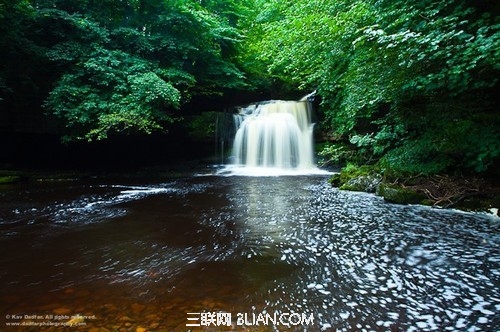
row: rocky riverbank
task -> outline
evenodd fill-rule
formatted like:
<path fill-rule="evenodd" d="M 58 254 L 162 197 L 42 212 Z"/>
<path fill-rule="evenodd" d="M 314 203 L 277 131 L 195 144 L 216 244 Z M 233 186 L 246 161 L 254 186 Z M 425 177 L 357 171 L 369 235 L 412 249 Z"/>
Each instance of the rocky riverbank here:
<path fill-rule="evenodd" d="M 342 169 L 340 173 L 334 174 L 329 181 L 334 187 L 344 190 L 369 192 L 381 196 L 388 202 L 400 204 L 419 204 L 445 208 L 455 208 L 468 211 L 486 211 L 498 215 L 498 207 L 500 207 L 500 185 L 482 178 L 446 175 L 435 175 L 431 176 L 417 175 L 398 175 L 388 174 L 376 166 L 364 165 L 359 167 L 350 164 Z"/>

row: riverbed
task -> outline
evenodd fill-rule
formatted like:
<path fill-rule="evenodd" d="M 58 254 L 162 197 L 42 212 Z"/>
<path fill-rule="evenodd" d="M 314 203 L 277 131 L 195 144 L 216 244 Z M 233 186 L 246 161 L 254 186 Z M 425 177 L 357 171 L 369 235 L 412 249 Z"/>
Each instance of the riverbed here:
<path fill-rule="evenodd" d="M 208 170 L 164 181 L 101 178 L 60 182 L 27 183 L 0 187 L 0 298 L 1 330 L 16 330 L 43 330 L 58 330 L 57 325 L 84 331 L 185 331 L 189 330 L 280 331 L 284 329 L 302 331 L 491 331 L 500 330 L 500 244 L 499 219 L 493 216 L 419 206 L 390 204 L 371 194 L 340 191 L 327 184 L 328 175 L 266 176 L 229 176 Z"/>

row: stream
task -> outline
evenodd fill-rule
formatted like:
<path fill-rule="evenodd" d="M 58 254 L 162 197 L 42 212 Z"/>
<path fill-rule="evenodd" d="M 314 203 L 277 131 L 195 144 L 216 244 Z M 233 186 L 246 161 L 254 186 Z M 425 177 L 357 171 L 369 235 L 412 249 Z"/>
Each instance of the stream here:
<path fill-rule="evenodd" d="M 277 331 L 492 331 L 500 330 L 500 242 L 499 219 L 492 216 L 419 206 L 389 204 L 379 197 L 369 194 L 336 190 L 327 183 L 328 175 L 251 177 L 247 176 L 225 176 L 204 170 L 199 173 L 162 182 L 126 179 L 118 180 L 88 179 L 84 181 L 31 183 L 0 187 L 0 330 L 57 330 L 59 325 L 71 323 L 71 330 L 94 331 L 186 331 L 190 330 Z"/>

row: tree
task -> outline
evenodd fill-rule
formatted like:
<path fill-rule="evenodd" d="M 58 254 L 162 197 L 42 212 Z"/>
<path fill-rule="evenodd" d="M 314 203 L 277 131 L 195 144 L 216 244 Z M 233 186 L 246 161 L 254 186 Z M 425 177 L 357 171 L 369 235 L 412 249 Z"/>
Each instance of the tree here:
<path fill-rule="evenodd" d="M 66 140 L 81 139 L 103 139 L 113 132 L 138 132 L 149 133 L 155 130 L 166 130 L 169 123 L 179 118 L 179 108 L 194 96 L 221 96 L 224 92 L 246 88 L 245 76 L 234 60 L 237 49 L 236 45 L 242 38 L 238 28 L 239 21 L 244 15 L 245 1 L 228 1 L 224 5 L 210 1 L 178 0 L 173 1 L 153 0 L 106 0 L 102 1 L 82 0 L 36 0 L 2 4 L 2 16 L 8 17 L 8 22 L 16 22 L 10 35 L 1 37 L 1 41 L 9 48 L 24 46 L 15 39 L 29 32 L 29 44 L 37 53 L 37 58 L 47 63 L 52 73 L 45 83 L 45 93 L 36 96 L 43 100 L 46 111 L 59 117 L 67 128 Z M 7 68 L 0 72 L 0 88 L 5 91 L 9 89 Z M 12 76 L 19 75 L 19 68 L 13 68 Z M 15 58 L 16 51 L 12 50 L 8 54 Z M 29 70 L 34 70 L 37 65 L 28 65 Z M 25 29 L 18 22 L 24 23 L 30 29 Z"/>
<path fill-rule="evenodd" d="M 461 0 L 433 1 L 331 1 L 260 1 L 261 10 L 251 36 L 249 49 L 261 50 L 257 58 L 264 63 L 269 72 L 304 89 L 317 90 L 322 99 L 321 107 L 328 125 L 340 135 L 347 137 L 352 145 L 371 154 L 372 160 L 383 159 L 386 166 L 414 172 L 442 172 L 455 167 L 483 172 L 497 162 L 500 146 L 494 89 L 498 86 L 500 51 L 499 16 L 494 14 L 495 6 L 479 7 L 473 2 Z"/>
<path fill-rule="evenodd" d="M 43 50 L 31 39 L 30 27 L 35 15 L 35 10 L 28 0 L 0 0 L 0 108 L 3 110 L 1 116 L 7 118 L 12 117 L 12 109 L 25 107 L 34 100 L 40 101 L 40 90 L 44 90 L 42 85 L 47 73 L 44 68 Z"/>

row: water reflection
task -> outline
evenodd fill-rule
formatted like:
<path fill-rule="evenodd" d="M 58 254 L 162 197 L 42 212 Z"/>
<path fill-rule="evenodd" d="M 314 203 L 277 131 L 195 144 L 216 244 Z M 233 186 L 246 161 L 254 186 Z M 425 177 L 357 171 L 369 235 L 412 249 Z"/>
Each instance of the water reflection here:
<path fill-rule="evenodd" d="M 185 330 L 186 313 L 194 311 L 259 312 L 302 312 L 314 314 L 314 330 L 405 330 L 451 330 L 490 331 L 500 327 L 499 263 L 500 259 L 498 220 L 479 215 L 415 206 L 392 205 L 373 195 L 338 191 L 329 187 L 324 176 L 266 177 L 229 177 L 206 176 L 187 178 L 160 184 L 76 184 L 72 186 L 50 185 L 11 189 L 3 195 L 6 199 L 0 206 L 0 243 L 2 247 L 0 281 L 1 310 L 37 313 L 53 312 L 63 306 L 73 311 L 86 312 L 100 315 L 99 320 L 88 323 L 96 327 L 136 328 Z M 123 315 L 131 319 L 126 327 Z"/>

